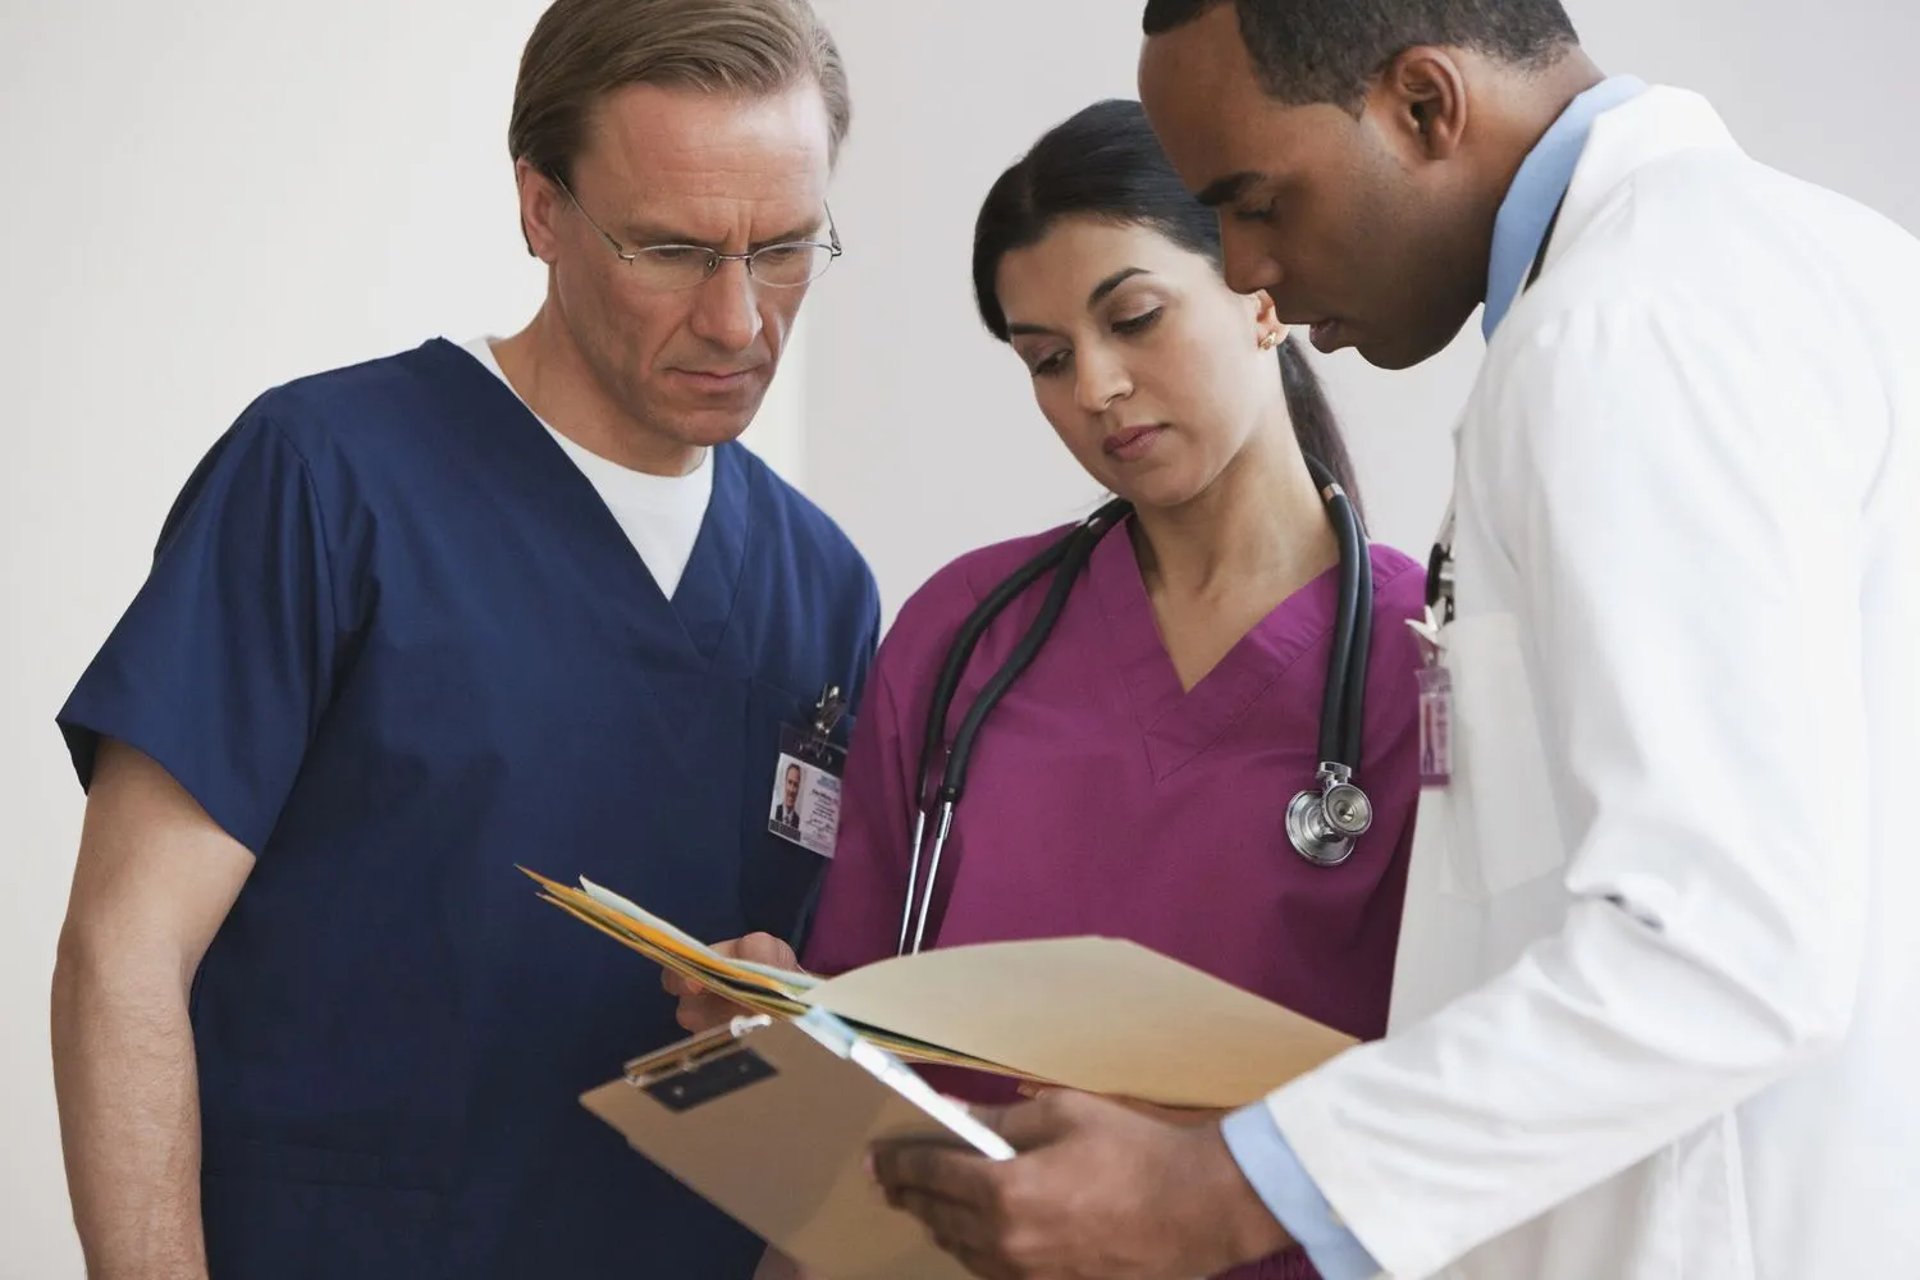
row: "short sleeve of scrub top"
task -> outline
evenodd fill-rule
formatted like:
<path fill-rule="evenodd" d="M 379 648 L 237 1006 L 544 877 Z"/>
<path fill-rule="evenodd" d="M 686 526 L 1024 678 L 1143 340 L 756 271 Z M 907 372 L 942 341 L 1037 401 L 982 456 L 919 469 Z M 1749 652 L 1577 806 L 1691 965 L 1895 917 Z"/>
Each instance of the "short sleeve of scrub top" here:
<path fill-rule="evenodd" d="M 305 747 L 327 703 L 342 630 L 328 552 L 326 521 L 306 461 L 275 425 L 256 409 L 248 412 L 200 464 L 164 524 L 151 574 L 58 717 L 80 779 L 89 787 L 100 739 L 115 738 L 153 758 L 235 839 L 257 855 L 265 845 L 301 764 Z"/>

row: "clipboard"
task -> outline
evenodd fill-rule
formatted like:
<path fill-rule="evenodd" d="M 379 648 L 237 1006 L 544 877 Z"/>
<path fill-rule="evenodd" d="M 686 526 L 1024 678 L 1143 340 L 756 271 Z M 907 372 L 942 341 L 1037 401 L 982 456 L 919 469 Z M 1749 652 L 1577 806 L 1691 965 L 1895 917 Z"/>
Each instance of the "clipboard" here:
<path fill-rule="evenodd" d="M 906 1139 L 962 1145 L 994 1159 L 1012 1159 L 1014 1149 L 955 1102 L 934 1091 L 900 1059 L 869 1043 L 833 1014 L 816 1009 L 788 1022 L 766 1015 L 746 1016 L 628 1063 L 622 1077 L 582 1095 L 582 1105 L 622 1134 L 636 1150 L 813 1273 L 837 1280 L 966 1280 L 968 1272 L 935 1246 L 918 1220 L 890 1208 L 864 1172 L 866 1151 L 876 1141 Z"/>

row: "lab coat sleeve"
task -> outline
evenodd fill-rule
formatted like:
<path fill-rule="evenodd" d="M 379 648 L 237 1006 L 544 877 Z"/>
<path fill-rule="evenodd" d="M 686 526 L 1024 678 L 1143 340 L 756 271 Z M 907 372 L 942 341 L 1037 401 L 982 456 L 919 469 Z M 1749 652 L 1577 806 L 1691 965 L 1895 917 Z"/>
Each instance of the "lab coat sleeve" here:
<path fill-rule="evenodd" d="M 210 452 L 186 485 L 166 522 L 148 578 L 58 716 L 81 783 L 88 787 L 100 739 L 119 739 L 153 758 L 237 841 L 258 855 L 275 825 L 331 691 L 343 639 L 322 508 L 307 462 L 276 423 L 256 405 Z"/>
<path fill-rule="evenodd" d="M 1798 1069 L 1844 1035 L 1861 965 L 1867 854 L 1857 478 L 1823 426 L 1817 360 L 1776 316 L 1729 341 L 1729 317 L 1694 301 L 1596 303 L 1536 326 L 1497 366 L 1499 453 L 1488 477 L 1490 517 L 1521 582 L 1515 618 L 1533 685 L 1571 900 L 1562 928 L 1534 943 L 1509 970 L 1383 1042 L 1358 1048 L 1269 1097 L 1269 1111 L 1336 1211 L 1391 1276 L 1421 1277 L 1666 1146 Z"/>

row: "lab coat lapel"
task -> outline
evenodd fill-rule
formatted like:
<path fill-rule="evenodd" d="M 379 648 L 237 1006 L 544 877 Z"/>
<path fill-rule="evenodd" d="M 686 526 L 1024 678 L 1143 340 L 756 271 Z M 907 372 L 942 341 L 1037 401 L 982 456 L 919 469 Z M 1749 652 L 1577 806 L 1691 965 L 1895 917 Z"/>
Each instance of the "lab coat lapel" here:
<path fill-rule="evenodd" d="M 1707 99 L 1689 91 L 1655 85 L 1639 97 L 1600 116 L 1594 124 L 1566 198 L 1544 265 L 1544 271 L 1573 247 L 1612 194 L 1641 169 L 1668 157 L 1699 149 L 1724 149 L 1738 153 L 1741 149 Z"/>

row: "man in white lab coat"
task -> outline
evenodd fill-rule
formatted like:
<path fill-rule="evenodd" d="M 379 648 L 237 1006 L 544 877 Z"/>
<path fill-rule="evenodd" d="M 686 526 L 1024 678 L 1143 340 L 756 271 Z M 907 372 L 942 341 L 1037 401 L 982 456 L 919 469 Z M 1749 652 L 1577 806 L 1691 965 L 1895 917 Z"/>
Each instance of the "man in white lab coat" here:
<path fill-rule="evenodd" d="M 1281 316 L 1386 368 L 1411 366 L 1444 348 L 1482 302 L 1489 357 L 1459 429 L 1450 573 L 1437 574 L 1436 691 L 1451 678 L 1452 768 L 1425 793 L 1396 974 L 1392 1031 L 1215 1125 L 1180 1130 L 1086 1099 L 1057 1099 L 996 1117 L 1027 1155 L 1001 1165 L 917 1149 L 882 1151 L 876 1168 L 887 1191 L 984 1276 L 1174 1276 L 1231 1266 L 1297 1240 L 1329 1280 L 1440 1275 L 1492 1280 L 1713 1280 L 1920 1275 L 1920 851 L 1914 808 L 1920 741 L 1920 244 L 1880 216 L 1748 159 L 1701 97 L 1602 75 L 1581 50 L 1558 0 L 1150 0 L 1141 96 L 1184 181 L 1220 210 L 1230 282 L 1270 294 Z"/>

